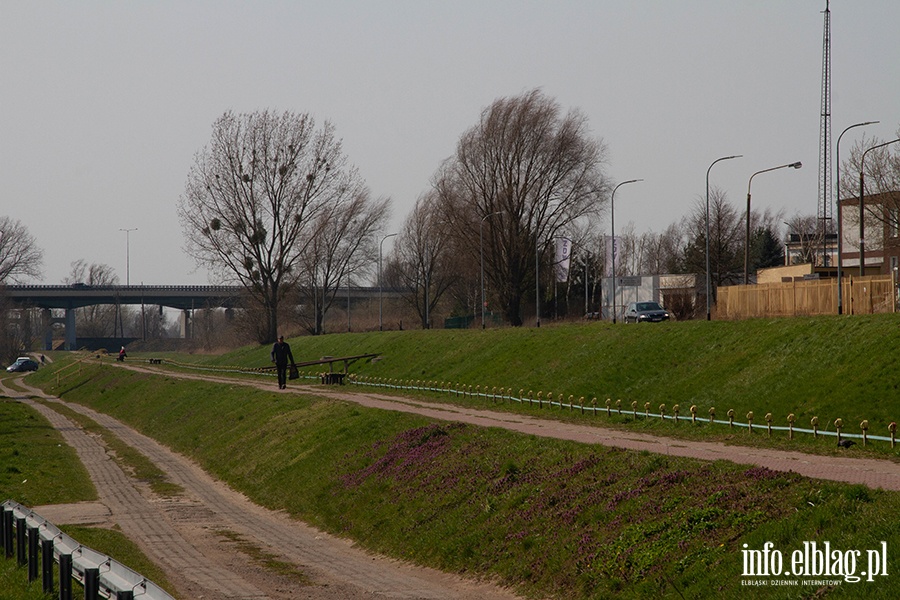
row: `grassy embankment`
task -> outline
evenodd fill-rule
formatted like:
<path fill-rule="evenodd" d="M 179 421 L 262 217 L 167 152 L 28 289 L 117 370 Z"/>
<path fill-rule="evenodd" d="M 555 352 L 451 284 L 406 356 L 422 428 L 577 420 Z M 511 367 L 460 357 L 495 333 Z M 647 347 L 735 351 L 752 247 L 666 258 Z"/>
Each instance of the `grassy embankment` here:
<path fill-rule="evenodd" d="M 869 421 L 868 435 L 889 437 L 888 424 L 900 419 L 900 372 L 894 360 L 900 353 L 900 315 L 876 315 L 847 318 L 806 318 L 728 322 L 692 322 L 629 326 L 600 323 L 554 327 L 472 331 L 440 330 L 331 335 L 291 339 L 297 361 L 373 353 L 381 359 L 355 363 L 350 371 L 361 376 L 445 382 L 486 388 L 503 387 L 546 395 L 591 399 L 603 410 L 606 399 L 622 399 L 622 412 L 599 418 L 604 425 L 627 426 L 654 433 L 837 454 L 836 438 L 797 433 L 791 443 L 786 432 L 773 432 L 771 440 L 758 428 L 749 436 L 746 415 L 752 410 L 755 425 L 765 425 L 765 414 L 771 413 L 774 427 L 788 427 L 787 415 L 795 414 L 795 428 L 811 429 L 811 418 L 818 417 L 820 431 L 835 432 L 834 419 L 843 419 L 844 433 L 859 435 L 862 420 Z M 269 364 L 268 349 L 251 346 L 226 355 L 171 358 L 213 366 L 263 366 Z M 676 404 L 680 405 L 680 423 L 641 418 L 647 401 L 653 414 L 665 403 L 668 415 Z M 900 455 L 888 442 L 871 443 L 865 452 L 895 458 Z M 734 410 L 734 427 L 706 424 L 712 407 L 718 420 L 727 420 L 727 410 Z M 445 394 L 437 399 L 484 405 L 486 401 L 461 399 Z M 690 406 L 696 405 L 698 424 L 686 427 Z M 582 418 L 579 412 L 554 411 L 557 418 Z M 638 402 L 638 419 L 632 417 L 632 401 Z M 514 403 L 511 410 L 531 410 Z"/>
<path fill-rule="evenodd" d="M 834 548 L 867 550 L 898 539 L 900 495 L 732 465 L 620 451 L 422 419 L 314 398 L 135 374 L 97 364 L 52 391 L 113 415 L 193 458 L 261 504 L 285 510 L 324 529 L 346 535 L 375 550 L 452 571 L 492 578 L 536 596 L 565 598 L 736 597 L 747 594 L 741 583 L 743 543 L 756 550 L 769 540 L 788 556 L 806 540 L 829 541 Z M 451 381 L 623 399 L 698 406 L 758 412 L 830 420 L 888 422 L 896 416 L 898 376 L 891 367 L 899 319 L 883 316 L 857 319 L 805 319 L 735 323 L 681 323 L 652 327 L 611 327 L 601 324 L 525 330 L 398 332 L 293 339 L 297 359 L 378 352 L 384 359 L 356 366 L 354 371 L 374 376 Z M 755 590 L 757 597 L 895 598 L 900 587 L 892 575 L 869 582 Z M 720 426 L 641 420 L 615 414 L 589 418 L 670 434 L 722 437 L 761 444 L 788 443 Z M 268 349 L 255 347 L 218 357 L 190 358 L 208 364 L 266 365 Z M 808 438 L 793 441 L 828 452 L 834 443 Z M 856 453 L 896 456 L 881 443 Z M 49 369 L 32 377 L 51 386 Z M 889 573 L 897 572 L 889 547 Z"/>
<path fill-rule="evenodd" d="M 23 404 L 0 398 L 0 499 L 12 499 L 26 506 L 97 500 L 97 493 L 75 452 L 41 415 Z M 89 527 L 61 526 L 62 530 L 87 546 L 109 555 L 169 589 L 173 589 L 160 570 L 126 537 L 116 530 Z M 80 426 L 96 435 L 100 435 L 117 456 L 121 465 L 149 483 L 160 493 L 173 492 L 172 485 L 160 481 L 160 475 L 143 456 L 135 456 L 129 447 L 92 421 L 64 408 L 56 407 Z M 26 570 L 18 567 L 15 559 L 0 560 L 0 597 L 4 600 L 32 600 L 45 599 L 40 580 L 28 584 Z M 4 377 L 9 388 L 17 389 L 8 376 Z"/>

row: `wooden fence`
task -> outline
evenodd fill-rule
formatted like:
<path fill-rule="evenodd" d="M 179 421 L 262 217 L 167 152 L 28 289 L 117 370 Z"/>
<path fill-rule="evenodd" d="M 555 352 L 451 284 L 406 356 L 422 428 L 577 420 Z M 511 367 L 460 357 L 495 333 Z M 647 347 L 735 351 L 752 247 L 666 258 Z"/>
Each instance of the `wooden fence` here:
<path fill-rule="evenodd" d="M 795 280 L 791 282 L 719 287 L 715 313 L 716 318 L 734 320 L 761 317 L 837 314 L 837 279 L 823 279 L 819 280 Z M 890 275 L 844 277 L 842 295 L 842 313 L 847 314 L 870 314 L 896 311 L 895 283 Z"/>

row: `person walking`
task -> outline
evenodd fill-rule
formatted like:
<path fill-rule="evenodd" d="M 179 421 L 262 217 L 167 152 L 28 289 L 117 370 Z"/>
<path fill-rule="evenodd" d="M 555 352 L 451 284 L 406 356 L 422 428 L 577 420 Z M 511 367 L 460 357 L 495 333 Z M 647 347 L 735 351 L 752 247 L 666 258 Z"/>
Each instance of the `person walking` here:
<path fill-rule="evenodd" d="M 294 358 L 292 354 L 290 346 L 284 340 L 284 336 L 279 336 L 278 340 L 273 346 L 271 353 L 272 362 L 275 363 L 277 372 L 279 389 L 286 389 L 286 384 L 288 363 L 294 364 Z"/>

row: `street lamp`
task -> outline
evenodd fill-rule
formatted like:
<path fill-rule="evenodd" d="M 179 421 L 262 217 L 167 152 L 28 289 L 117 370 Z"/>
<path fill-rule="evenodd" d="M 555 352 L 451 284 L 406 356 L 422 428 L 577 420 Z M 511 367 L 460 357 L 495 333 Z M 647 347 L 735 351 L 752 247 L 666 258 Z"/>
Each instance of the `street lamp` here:
<path fill-rule="evenodd" d="M 501 214 L 501 212 L 493 212 L 482 217 L 480 225 L 480 257 L 481 279 L 481 319 L 482 329 L 485 329 L 485 296 L 484 273 L 483 237 L 483 229 L 484 221 L 489 217 Z"/>
<path fill-rule="evenodd" d="M 383 243 L 386 239 L 398 235 L 396 232 L 383 237 L 380 243 L 379 248 L 378 274 L 379 288 L 379 331 L 383 331 L 383 295 L 382 272 L 382 257 Z"/>
<path fill-rule="evenodd" d="M 864 160 L 867 153 L 873 150 L 895 143 L 900 142 L 900 138 L 894 140 L 876 145 L 863 152 L 860 164 L 860 169 L 859 180 L 860 184 L 859 207 L 860 267 L 860 276 L 864 276 L 864 250 L 865 246 L 864 239 Z"/>
<path fill-rule="evenodd" d="M 838 227 L 837 272 L 838 287 L 837 296 L 837 307 L 838 315 L 842 314 L 842 231 L 842 215 L 840 205 L 841 200 L 840 185 L 840 143 L 841 139 L 846 132 L 853 128 L 880 123 L 880 121 L 867 121 L 849 126 L 842 131 L 838 138 L 836 146 L 836 177 L 837 181 Z M 827 247 L 823 239 L 823 252 L 827 252 Z"/>
<path fill-rule="evenodd" d="M 711 308 L 710 304 L 711 300 L 710 263 L 710 250 L 709 245 L 710 229 L 709 224 L 710 220 L 709 211 L 709 174 L 713 166 L 720 161 L 743 157 L 743 155 L 733 155 L 716 159 L 710 165 L 707 171 L 706 178 L 706 238 L 705 242 L 706 274 L 706 317 L 707 321 L 711 320 Z"/>
<path fill-rule="evenodd" d="M 612 313 L 612 320 L 614 325 L 616 322 L 616 314 L 617 310 L 616 303 L 616 272 L 615 253 L 616 245 L 614 223 L 614 199 L 616 190 L 623 185 L 643 181 L 643 179 L 634 179 L 619 183 L 615 186 L 611 195 L 611 224 L 612 238 L 611 242 L 612 288 L 612 298 L 613 302 Z"/>
<path fill-rule="evenodd" d="M 121 228 L 118 230 L 126 232 L 126 286 L 130 285 L 130 244 L 129 235 L 131 231 L 137 231 L 137 228 L 131 228 L 125 229 Z"/>
<path fill-rule="evenodd" d="M 798 169 L 802 167 L 802 163 L 798 161 L 796 162 L 787 164 L 755 172 L 750 178 L 748 184 L 746 220 L 745 250 L 744 265 L 744 285 L 749 285 L 749 254 L 750 232 L 750 221 L 751 199 L 750 187 L 752 183 L 753 177 L 759 174 L 783 168 L 791 168 Z"/>

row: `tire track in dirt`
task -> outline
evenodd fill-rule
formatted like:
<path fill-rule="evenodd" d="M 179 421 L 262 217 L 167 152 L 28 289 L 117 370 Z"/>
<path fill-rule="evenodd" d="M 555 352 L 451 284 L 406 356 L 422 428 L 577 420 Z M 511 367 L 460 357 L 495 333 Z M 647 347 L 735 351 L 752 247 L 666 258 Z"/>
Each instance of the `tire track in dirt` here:
<path fill-rule="evenodd" d="M 214 599 L 247 598 L 279 600 L 293 598 L 312 600 L 391 598 L 444 600 L 508 600 L 518 597 L 505 589 L 368 553 L 353 546 L 351 542 L 319 531 L 282 513 L 260 507 L 212 477 L 193 462 L 109 416 L 77 404 L 64 402 L 18 380 L 18 384 L 30 395 L 45 400 L 41 403 L 4 388 L 6 395 L 26 403 L 43 414 L 76 450 L 98 489 L 101 503 L 108 508 L 110 520 L 162 567 L 183 598 Z M 132 479 L 112 460 L 103 444 L 47 405 L 58 403 L 85 415 L 152 460 L 172 481 L 185 489 L 184 495 L 170 499 L 154 498 L 147 488 Z M 294 566 L 312 583 L 301 583 L 257 565 L 235 547 L 233 535 Z M 89 505 L 70 505 L 72 519 Z M 66 509 L 46 507 L 65 520 Z"/>
<path fill-rule="evenodd" d="M 291 384 L 283 393 L 304 393 L 355 403 L 369 407 L 417 414 L 440 420 L 458 421 L 486 427 L 499 427 L 526 434 L 655 453 L 706 460 L 726 460 L 740 464 L 765 467 L 776 471 L 791 472 L 812 478 L 865 485 L 874 489 L 900 491 L 900 463 L 883 459 L 817 455 L 798 452 L 656 436 L 638 432 L 531 417 L 526 415 L 440 403 L 376 393 L 339 390 L 319 386 Z M 127 365 L 130 369 L 173 377 L 251 386 L 278 392 L 277 386 L 264 382 L 214 375 L 185 373 Z"/>
<path fill-rule="evenodd" d="M 170 500 L 153 499 L 148 502 L 195 546 L 203 547 L 211 566 L 220 565 L 241 572 L 247 581 L 267 587 L 266 596 L 203 595 L 207 598 L 267 597 L 274 598 L 306 598 L 310 600 L 371 598 L 498 599 L 517 597 L 498 587 L 466 581 L 454 576 L 367 554 L 352 547 L 352 543 L 323 533 L 280 514 L 255 505 L 220 482 L 215 481 L 193 463 L 112 418 L 75 404 L 66 405 L 84 413 L 151 458 L 172 480 L 187 489 L 186 497 Z M 705 460 L 722 460 L 797 473 L 808 477 L 862 484 L 873 488 L 900 491 L 900 464 L 887 460 L 825 456 L 662 437 L 592 425 L 574 424 L 510 413 L 432 402 L 376 393 L 291 384 L 287 390 L 278 390 L 276 383 L 205 374 L 186 373 L 130 364 L 114 366 L 169 377 L 249 386 L 278 393 L 304 393 L 379 409 L 413 413 L 440 420 L 457 421 L 488 427 L 499 427 L 527 434 Z M 231 531 L 288 561 L 310 575 L 315 584 L 303 587 L 248 567 L 246 557 L 227 547 L 214 533 L 221 530 Z M 34 396 L 45 397 L 42 391 L 24 385 Z M 122 518 L 111 509 L 115 522 Z M 49 402 L 63 402 L 49 396 Z"/>

